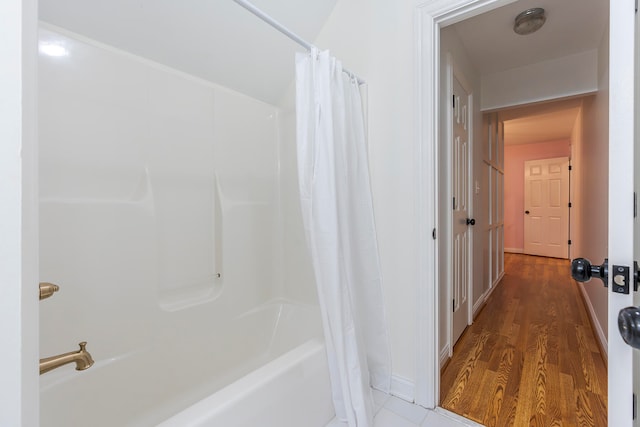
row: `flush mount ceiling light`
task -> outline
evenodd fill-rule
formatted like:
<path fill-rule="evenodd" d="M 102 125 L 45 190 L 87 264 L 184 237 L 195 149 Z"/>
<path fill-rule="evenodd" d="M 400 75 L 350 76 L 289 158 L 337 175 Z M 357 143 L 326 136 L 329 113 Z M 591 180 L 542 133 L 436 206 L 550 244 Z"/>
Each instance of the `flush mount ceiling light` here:
<path fill-rule="evenodd" d="M 513 31 L 520 35 L 525 35 L 533 33 L 542 27 L 546 20 L 545 11 L 543 8 L 531 8 L 522 12 L 516 16 Z"/>

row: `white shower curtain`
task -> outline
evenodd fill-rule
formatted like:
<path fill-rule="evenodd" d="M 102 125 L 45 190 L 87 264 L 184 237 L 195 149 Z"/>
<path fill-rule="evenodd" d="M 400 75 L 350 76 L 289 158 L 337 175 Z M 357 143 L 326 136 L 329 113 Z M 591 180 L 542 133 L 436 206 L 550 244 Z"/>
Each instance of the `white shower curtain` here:
<path fill-rule="evenodd" d="M 343 73 L 341 63 L 326 52 L 319 52 L 314 49 L 308 54 L 298 54 L 296 58 L 296 99 L 298 168 L 302 213 L 317 285 L 328 356 L 334 404 L 337 417 L 348 422 L 350 426 L 372 426 L 373 402 L 370 386 L 388 393 L 390 378 L 390 354 L 382 294 L 381 277 L 372 203 L 365 136 L 363 108 L 357 81 Z"/>

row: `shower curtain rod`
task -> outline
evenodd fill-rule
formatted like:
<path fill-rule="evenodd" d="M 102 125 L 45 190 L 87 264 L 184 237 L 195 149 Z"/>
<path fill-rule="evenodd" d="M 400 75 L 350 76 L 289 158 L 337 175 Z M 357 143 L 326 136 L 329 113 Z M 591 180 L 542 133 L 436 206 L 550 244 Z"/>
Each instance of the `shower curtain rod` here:
<path fill-rule="evenodd" d="M 232 0 L 265 22 L 309 51 L 311 51 L 315 46 L 305 40 L 287 28 L 283 25 L 248 1 L 246 0 Z M 343 67 L 343 71 L 356 79 L 359 85 L 365 84 L 366 82 L 356 75 L 347 69 Z"/>

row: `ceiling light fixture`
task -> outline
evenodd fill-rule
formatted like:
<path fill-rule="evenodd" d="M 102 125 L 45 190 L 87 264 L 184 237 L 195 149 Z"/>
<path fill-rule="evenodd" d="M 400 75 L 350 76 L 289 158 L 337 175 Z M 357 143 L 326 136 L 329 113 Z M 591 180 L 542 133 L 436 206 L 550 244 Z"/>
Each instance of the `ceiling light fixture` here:
<path fill-rule="evenodd" d="M 545 10 L 542 8 L 531 8 L 522 12 L 516 16 L 514 26 L 513 28 L 516 33 L 520 35 L 525 35 L 530 34 L 540 29 L 546 21 Z"/>

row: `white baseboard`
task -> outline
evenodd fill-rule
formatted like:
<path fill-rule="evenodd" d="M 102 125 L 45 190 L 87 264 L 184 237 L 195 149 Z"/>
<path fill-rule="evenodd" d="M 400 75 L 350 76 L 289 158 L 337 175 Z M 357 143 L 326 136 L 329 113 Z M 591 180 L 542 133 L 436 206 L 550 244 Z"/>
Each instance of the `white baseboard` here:
<path fill-rule="evenodd" d="M 489 289 L 479 298 L 473 306 L 472 309 L 473 318 L 475 319 L 475 317 L 477 312 L 482 306 L 486 301 L 491 291 L 491 289 Z"/>
<path fill-rule="evenodd" d="M 392 375 L 391 379 L 390 390 L 390 394 L 408 402 L 413 403 L 415 400 L 415 384 L 407 379 L 394 375 Z"/>
<path fill-rule="evenodd" d="M 447 343 L 440 352 L 439 359 L 439 366 L 441 369 L 443 365 L 450 356 L 451 352 L 449 343 Z"/>
<path fill-rule="evenodd" d="M 485 291 L 485 292 L 474 304 L 472 308 L 473 317 L 475 318 L 477 311 L 481 308 L 491 295 L 504 275 L 504 273 L 502 273 L 499 277 L 495 282 L 492 287 Z"/>
<path fill-rule="evenodd" d="M 524 249 L 522 248 L 506 248 L 505 246 L 504 251 L 504 252 L 511 253 L 524 253 Z"/>
<path fill-rule="evenodd" d="M 495 279 L 492 287 L 491 288 L 490 292 L 493 292 L 493 288 L 494 290 L 504 276 L 504 271 L 502 271 L 499 276 Z"/>
<path fill-rule="evenodd" d="M 582 297 L 587 309 L 590 319 L 595 331 L 594 331 L 599 342 L 603 357 L 606 363 L 608 360 L 608 356 L 607 352 L 608 346 L 608 342 L 601 325 L 597 318 L 596 314 L 590 299 L 583 285 L 578 285 Z"/>

